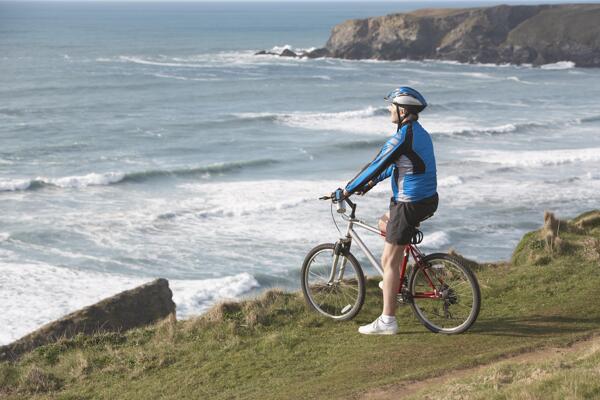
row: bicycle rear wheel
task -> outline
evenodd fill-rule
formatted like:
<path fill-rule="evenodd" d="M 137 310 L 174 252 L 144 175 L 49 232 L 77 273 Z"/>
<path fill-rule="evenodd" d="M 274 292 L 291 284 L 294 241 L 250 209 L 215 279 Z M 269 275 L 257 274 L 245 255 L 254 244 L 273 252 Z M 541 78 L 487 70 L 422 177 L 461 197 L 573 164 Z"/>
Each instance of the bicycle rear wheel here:
<path fill-rule="evenodd" d="M 447 254 L 436 253 L 426 256 L 423 260 L 421 265 L 415 265 L 409 278 L 409 288 L 412 299 L 411 306 L 418 319 L 432 332 L 448 334 L 459 334 L 470 328 L 477 318 L 481 304 L 481 298 L 480 289 L 474 273 L 456 258 Z"/>
<path fill-rule="evenodd" d="M 354 317 L 360 310 L 363 304 L 365 296 L 365 286 L 364 275 L 359 263 L 353 255 L 348 252 L 344 254 L 339 254 L 336 265 L 334 265 L 335 257 L 334 244 L 327 243 L 316 246 L 308 253 L 303 263 L 301 275 L 301 284 L 305 300 L 310 307 L 325 316 L 337 320 L 348 320 Z"/>

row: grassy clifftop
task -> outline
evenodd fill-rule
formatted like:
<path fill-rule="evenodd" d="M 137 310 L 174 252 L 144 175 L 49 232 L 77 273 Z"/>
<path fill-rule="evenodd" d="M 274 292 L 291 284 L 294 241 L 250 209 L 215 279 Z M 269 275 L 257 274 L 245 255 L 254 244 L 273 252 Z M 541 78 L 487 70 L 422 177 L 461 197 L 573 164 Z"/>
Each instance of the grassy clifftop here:
<path fill-rule="evenodd" d="M 478 321 L 467 334 L 448 336 L 432 334 L 418 323 L 408 308 L 399 308 L 400 335 L 384 337 L 362 336 L 357 333 L 357 327 L 374 319 L 381 311 L 381 297 L 376 281 L 369 281 L 365 307 L 353 321 L 339 323 L 323 319 L 305 308 L 301 294 L 272 290 L 253 300 L 218 305 L 200 318 L 184 321 L 166 320 L 158 324 L 120 334 L 100 334 L 93 336 L 80 336 L 42 347 L 26 355 L 17 364 L 0 363 L 0 397 L 9 398 L 111 399 L 118 398 L 138 399 L 159 398 L 188 399 L 243 399 L 347 398 L 360 397 L 372 389 L 449 373 L 457 369 L 487 363 L 502 357 L 548 346 L 563 346 L 600 331 L 600 298 L 596 295 L 600 268 L 600 211 L 593 211 L 569 221 L 561 221 L 557 235 L 550 220 L 542 230 L 527 234 L 515 251 L 512 262 L 476 268 L 484 299 Z"/>

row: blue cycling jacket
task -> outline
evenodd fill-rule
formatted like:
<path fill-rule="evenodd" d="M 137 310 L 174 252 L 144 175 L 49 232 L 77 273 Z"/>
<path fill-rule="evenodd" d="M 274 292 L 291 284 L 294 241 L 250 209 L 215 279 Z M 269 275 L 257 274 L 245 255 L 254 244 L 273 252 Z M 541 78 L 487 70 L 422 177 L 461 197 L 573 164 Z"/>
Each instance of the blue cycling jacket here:
<path fill-rule="evenodd" d="M 389 138 L 375 158 L 360 171 L 346 186 L 345 190 L 351 194 L 362 189 L 372 180 L 375 184 L 391 176 L 393 197 L 396 201 L 405 202 L 415 202 L 434 195 L 437 191 L 436 165 L 432 141 L 430 135 L 417 121 L 404 123 L 394 135 Z"/>

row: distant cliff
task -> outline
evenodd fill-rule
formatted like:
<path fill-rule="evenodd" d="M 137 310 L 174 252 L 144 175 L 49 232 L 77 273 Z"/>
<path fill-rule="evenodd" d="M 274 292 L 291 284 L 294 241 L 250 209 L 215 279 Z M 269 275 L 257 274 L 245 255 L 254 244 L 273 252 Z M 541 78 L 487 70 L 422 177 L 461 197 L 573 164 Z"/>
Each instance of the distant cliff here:
<path fill-rule="evenodd" d="M 429 59 L 452 60 L 467 63 L 503 63 L 539 65 L 561 61 L 571 61 L 580 67 L 600 67 L 600 4 L 565 4 L 561 5 L 513 6 L 504 5 L 482 8 L 454 9 L 425 9 L 412 12 L 363 19 L 349 20 L 335 26 L 325 47 L 298 56 L 315 58 L 325 56 L 349 59 L 374 59 L 387 60 L 410 59 L 416 60 Z"/>

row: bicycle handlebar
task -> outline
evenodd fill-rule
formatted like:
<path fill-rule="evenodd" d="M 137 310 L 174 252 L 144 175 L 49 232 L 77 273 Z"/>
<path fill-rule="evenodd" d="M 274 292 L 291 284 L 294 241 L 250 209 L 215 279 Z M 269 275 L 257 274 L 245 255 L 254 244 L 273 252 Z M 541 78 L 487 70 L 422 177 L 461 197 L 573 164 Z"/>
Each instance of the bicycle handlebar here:
<path fill-rule="evenodd" d="M 338 204 L 338 212 L 345 213 L 345 209 L 342 204 L 344 201 L 348 203 L 352 210 L 350 217 L 353 218 L 355 217 L 356 204 L 351 201 L 348 197 L 343 196 L 343 190 L 339 188 L 329 196 L 323 196 L 318 199 L 321 200 L 332 200 L 333 204 Z"/>

